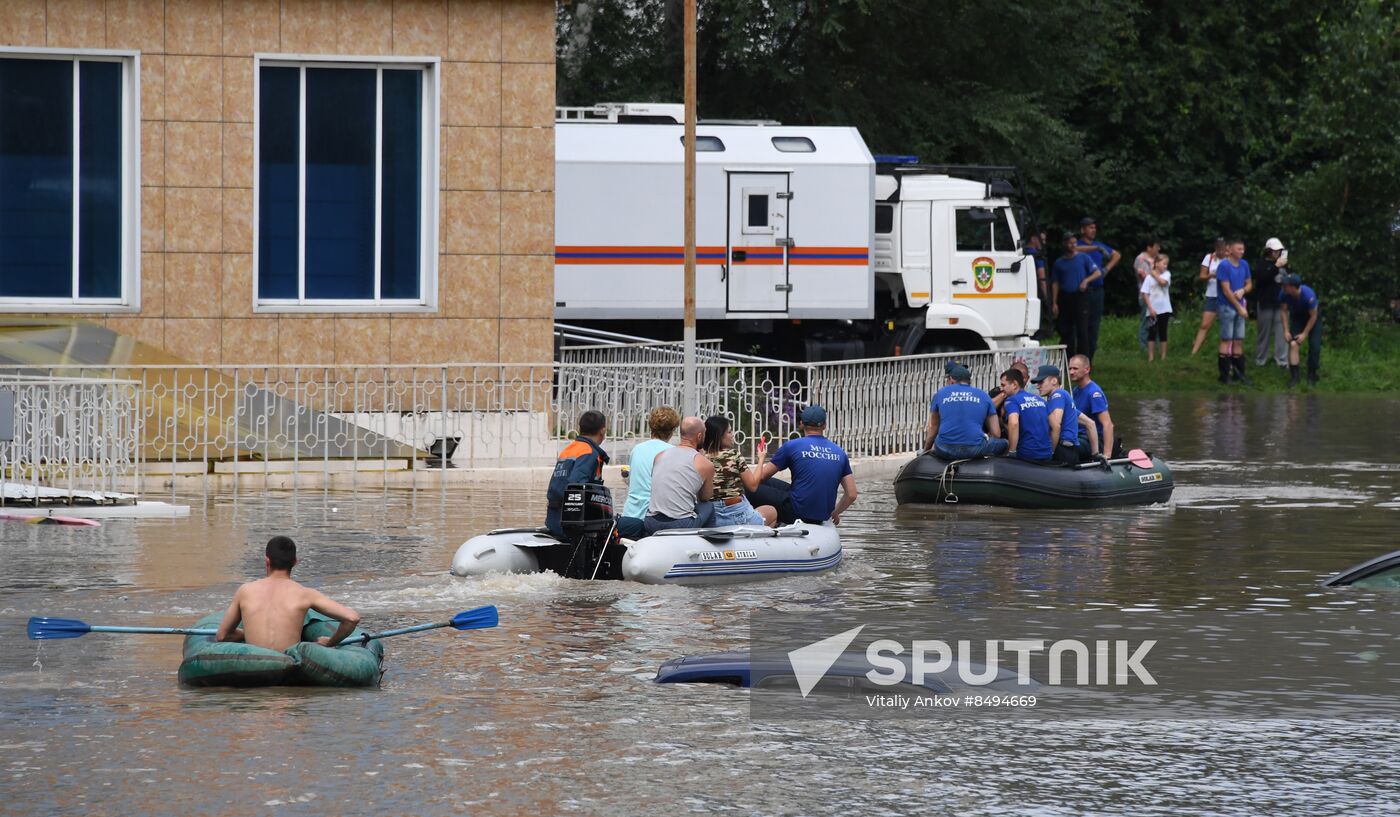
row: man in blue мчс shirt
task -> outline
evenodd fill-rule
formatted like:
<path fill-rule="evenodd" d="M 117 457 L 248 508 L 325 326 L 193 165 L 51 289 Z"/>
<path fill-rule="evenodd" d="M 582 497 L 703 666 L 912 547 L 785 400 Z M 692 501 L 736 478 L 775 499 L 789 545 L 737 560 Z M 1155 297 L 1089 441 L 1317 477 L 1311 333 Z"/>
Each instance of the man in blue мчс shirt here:
<path fill-rule="evenodd" d="M 1091 260 L 1090 255 L 1077 253 L 1074 234 L 1068 231 L 1063 234 L 1063 255 L 1055 260 L 1051 271 L 1052 287 L 1052 313 L 1057 321 L 1057 328 L 1069 355 L 1088 353 L 1090 319 L 1088 295 L 1093 281 L 1102 277 L 1101 269 Z"/>
<path fill-rule="evenodd" d="M 1097 239 L 1097 225 L 1094 217 L 1086 216 L 1080 220 L 1080 236 L 1076 244 L 1076 252 L 1089 258 L 1102 273 L 1099 277 L 1090 281 L 1087 293 L 1089 316 L 1088 337 L 1088 346 L 1080 351 L 1092 359 L 1096 351 L 1104 309 L 1105 285 L 1106 278 L 1121 259 L 1121 253 Z"/>
<path fill-rule="evenodd" d="M 1048 463 L 1052 460 L 1055 446 L 1052 440 L 1048 406 L 1042 397 L 1032 391 L 1024 391 L 1025 377 L 1019 370 L 1012 368 L 1001 376 L 1002 389 L 1009 394 L 1005 404 L 1007 428 L 1007 437 L 1010 447 L 1006 455 L 1032 462 Z"/>
<path fill-rule="evenodd" d="M 1001 438 L 1001 428 L 993 401 L 986 392 L 970 385 L 970 371 L 962 365 L 953 364 L 947 367 L 947 384 L 936 393 L 930 402 L 924 449 L 945 460 L 958 460 L 1005 454 L 1008 448 L 1007 440 Z"/>
<path fill-rule="evenodd" d="M 1081 462 L 1079 447 L 1079 427 L 1084 426 L 1090 436 L 1090 450 L 1098 446 L 1097 430 L 1093 423 L 1078 411 L 1071 394 L 1061 387 L 1061 372 L 1057 366 L 1041 365 L 1031 383 L 1039 387 L 1040 394 L 1045 400 L 1049 409 L 1052 440 L 1056 440 L 1053 459 L 1057 464 L 1074 466 Z"/>
<path fill-rule="evenodd" d="M 1077 355 L 1069 359 L 1068 372 L 1072 386 L 1072 396 L 1077 410 L 1093 421 L 1096 426 L 1100 451 L 1093 450 L 1087 433 L 1080 433 L 1081 459 L 1088 459 L 1098 455 L 1108 458 L 1120 458 L 1124 456 L 1122 442 L 1115 437 L 1115 430 L 1109 410 L 1109 403 L 1102 388 L 1091 379 L 1092 364 L 1086 356 Z"/>
<path fill-rule="evenodd" d="M 791 472 L 792 486 L 789 498 L 796 516 L 800 521 L 810 524 L 823 524 L 828 520 L 839 525 L 841 514 L 857 500 L 858 490 L 847 454 L 840 446 L 825 437 L 827 414 L 822 406 L 814 404 L 804 408 L 799 418 L 805 436 L 785 442 L 763 467 L 760 481 L 766 480 L 785 468 Z M 839 503 L 836 496 L 838 485 L 843 492 Z"/>

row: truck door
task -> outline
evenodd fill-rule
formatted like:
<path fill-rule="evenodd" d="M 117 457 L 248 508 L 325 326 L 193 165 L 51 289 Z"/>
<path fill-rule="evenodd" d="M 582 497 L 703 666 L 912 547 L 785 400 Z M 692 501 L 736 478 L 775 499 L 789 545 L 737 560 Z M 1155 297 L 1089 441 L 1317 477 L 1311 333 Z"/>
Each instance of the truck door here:
<path fill-rule="evenodd" d="M 790 245 L 790 178 L 788 173 L 729 172 L 728 231 L 725 268 L 728 312 L 748 312 L 787 313 L 790 288 L 788 272 L 788 249 Z"/>
<path fill-rule="evenodd" d="M 977 311 L 990 326 L 994 337 L 1014 337 L 1024 333 L 1028 279 L 1034 280 L 1033 265 L 1022 262 L 1022 253 L 1017 247 L 1017 238 L 1011 230 L 1007 207 L 982 207 L 969 205 L 952 208 L 954 248 L 951 265 L 951 291 L 953 302 Z"/>
<path fill-rule="evenodd" d="M 931 208 L 928 201 L 905 201 L 901 207 L 900 241 L 902 257 L 901 262 L 905 292 L 908 304 L 919 307 L 931 300 L 938 301 L 937 286 L 930 287 L 930 278 L 932 273 Z"/>

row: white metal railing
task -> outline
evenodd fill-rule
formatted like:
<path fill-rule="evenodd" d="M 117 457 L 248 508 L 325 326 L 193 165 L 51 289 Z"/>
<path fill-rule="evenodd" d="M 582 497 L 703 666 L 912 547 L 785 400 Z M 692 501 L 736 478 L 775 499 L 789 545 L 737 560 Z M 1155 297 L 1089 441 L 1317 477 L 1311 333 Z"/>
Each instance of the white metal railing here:
<path fill-rule="evenodd" d="M 1065 347 L 1041 347 L 1010 351 L 943 354 L 809 364 L 808 399 L 827 408 L 831 433 L 851 455 L 868 456 L 915 451 L 922 446 L 931 395 L 946 382 L 945 365 L 952 359 L 970 368 L 973 384 L 988 390 L 996 386 L 1000 375 L 1019 359 L 1026 363 L 1032 375 L 1043 363 L 1056 365 L 1065 373 Z"/>
<path fill-rule="evenodd" d="M 72 501 L 79 495 L 116 491 L 118 478 L 131 475 L 138 467 L 142 392 L 138 382 L 122 379 L 73 378 L 13 373 L 0 373 L 0 449 L 0 504 L 32 504 L 42 499 Z"/>
<path fill-rule="evenodd" d="M 49 371 L 51 375 L 80 374 L 128 383 L 136 410 L 134 455 L 115 462 L 135 463 L 143 475 L 156 476 L 183 471 L 324 469 L 346 460 L 358 469 L 376 461 L 384 472 L 406 467 L 481 467 L 548 463 L 585 409 L 601 410 L 609 419 L 610 450 L 622 455 L 648 436 L 647 414 L 658 405 L 682 406 L 683 366 L 668 350 L 643 352 L 626 345 L 581 354 L 560 363 L 342 366 L 117 366 Z M 813 402 L 828 409 L 830 435 L 856 457 L 914 451 L 920 444 L 930 396 L 943 384 L 945 363 L 954 358 L 972 370 L 975 384 L 989 389 L 1015 358 L 1025 359 L 1032 371 L 1042 362 L 1065 364 L 1062 347 L 965 353 L 806 364 L 700 358 L 697 367 L 699 412 L 730 416 L 740 443 L 758 438 L 781 441 L 797 434 L 800 409 Z"/>

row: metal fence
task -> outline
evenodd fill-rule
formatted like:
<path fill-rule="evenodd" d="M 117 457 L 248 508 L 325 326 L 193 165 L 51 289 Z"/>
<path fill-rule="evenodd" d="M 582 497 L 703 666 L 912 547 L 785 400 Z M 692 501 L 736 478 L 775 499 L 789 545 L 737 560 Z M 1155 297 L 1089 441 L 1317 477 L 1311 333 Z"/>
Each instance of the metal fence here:
<path fill-rule="evenodd" d="M 83 499 L 101 499 L 94 495 L 116 491 L 118 479 L 134 472 L 140 459 L 141 384 L 130 380 L 0 374 L 0 504 L 32 504 L 46 500 L 71 502 L 81 494 Z"/>
<path fill-rule="evenodd" d="M 649 360 L 630 345 L 596 348 L 558 363 L 303 367 L 291 366 L 119 366 L 49 371 L 50 375 L 79 374 L 121 384 L 135 419 L 120 426 L 128 453 L 113 457 L 106 469 L 157 477 L 180 472 L 360 469 L 378 462 L 377 470 L 534 465 L 550 462 L 583 410 L 598 409 L 609 417 L 609 449 L 623 461 L 632 444 L 648 438 L 647 415 L 655 406 L 683 406 L 683 366 L 663 352 Z M 808 403 L 821 403 L 829 412 L 829 434 L 856 457 L 914 451 L 920 444 L 930 396 L 944 381 L 944 365 L 953 358 L 972 369 L 976 385 L 989 388 L 1016 357 L 1033 369 L 1042 362 L 1065 364 L 1060 347 L 1006 352 L 979 352 L 809 364 L 703 357 L 699 360 L 697 405 L 701 414 L 724 414 L 732 420 L 741 445 L 758 438 L 781 441 L 798 433 L 797 416 Z M 26 397 L 26 411 L 61 415 L 76 397 L 40 398 Z M 58 456 L 30 453 L 25 462 L 59 461 Z M 80 437 L 83 441 L 110 440 L 112 431 Z"/>

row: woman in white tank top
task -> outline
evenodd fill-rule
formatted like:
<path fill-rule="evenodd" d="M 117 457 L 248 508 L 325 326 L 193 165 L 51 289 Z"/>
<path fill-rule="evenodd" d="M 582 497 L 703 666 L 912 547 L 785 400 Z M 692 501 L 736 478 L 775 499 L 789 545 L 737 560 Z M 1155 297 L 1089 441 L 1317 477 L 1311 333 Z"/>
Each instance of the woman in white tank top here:
<path fill-rule="evenodd" d="M 1201 322 L 1193 344 L 1191 354 L 1195 356 L 1203 344 L 1209 329 L 1215 321 L 1218 298 L 1216 271 L 1218 265 L 1225 255 L 1226 248 L 1224 238 L 1215 238 L 1213 251 L 1203 258 L 1200 267 L 1200 279 L 1207 282 Z"/>

